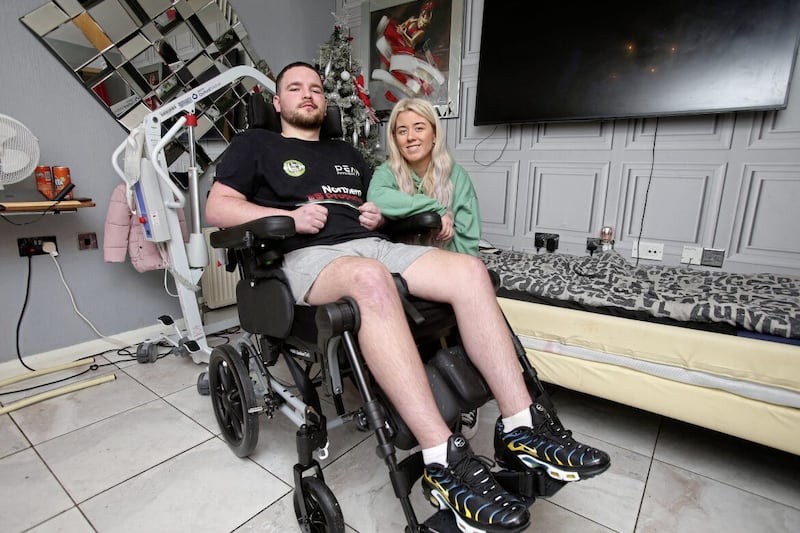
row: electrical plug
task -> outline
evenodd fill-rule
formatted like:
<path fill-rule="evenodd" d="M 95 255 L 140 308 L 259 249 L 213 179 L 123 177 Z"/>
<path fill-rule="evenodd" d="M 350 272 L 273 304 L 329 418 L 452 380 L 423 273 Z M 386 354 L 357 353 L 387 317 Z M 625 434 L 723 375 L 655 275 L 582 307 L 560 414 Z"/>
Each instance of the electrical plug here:
<path fill-rule="evenodd" d="M 54 243 L 50 241 L 46 241 L 42 243 L 42 251 L 49 254 L 54 257 L 58 255 L 57 247 L 56 247 L 55 243 Z"/>

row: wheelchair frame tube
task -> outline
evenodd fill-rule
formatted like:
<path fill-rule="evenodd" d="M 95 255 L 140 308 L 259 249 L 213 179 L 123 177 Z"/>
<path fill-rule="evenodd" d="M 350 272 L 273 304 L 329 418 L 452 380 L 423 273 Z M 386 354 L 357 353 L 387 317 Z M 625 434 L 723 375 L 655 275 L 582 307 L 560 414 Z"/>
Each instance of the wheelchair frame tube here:
<path fill-rule="evenodd" d="M 343 331 L 342 337 L 351 365 L 351 369 L 355 378 L 363 399 L 368 422 L 372 425 L 378 441 L 377 453 L 384 461 L 388 468 L 394 491 L 399 500 L 411 532 L 420 531 L 420 525 L 407 494 L 402 494 L 401 480 L 403 479 L 397 460 L 394 445 L 391 440 L 385 414 L 380 403 L 372 395 L 365 378 L 360 359 L 360 355 L 352 331 Z M 380 424 L 375 423 L 378 416 L 378 409 L 383 419 Z"/>
<path fill-rule="evenodd" d="M 278 410 L 288 417 L 295 425 L 299 427 L 307 423 L 304 415 L 307 405 L 301 400 L 286 389 L 286 387 L 275 380 L 274 378 L 269 377 L 270 386 L 273 391 L 286 401 L 286 404 L 280 406 Z M 346 420 L 342 416 L 327 420 L 326 426 L 328 430 L 344 425 Z"/>
<path fill-rule="evenodd" d="M 305 416 L 306 404 L 293 394 L 283 385 L 273 378 L 269 377 L 270 386 L 273 391 L 286 401 L 286 404 L 280 406 L 279 409 L 283 413 L 299 427 L 306 423 Z"/>

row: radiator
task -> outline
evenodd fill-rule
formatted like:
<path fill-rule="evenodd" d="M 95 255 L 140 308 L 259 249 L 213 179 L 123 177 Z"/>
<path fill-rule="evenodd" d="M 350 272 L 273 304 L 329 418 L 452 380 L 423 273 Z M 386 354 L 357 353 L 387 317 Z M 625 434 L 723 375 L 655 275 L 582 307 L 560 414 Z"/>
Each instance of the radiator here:
<path fill-rule="evenodd" d="M 218 228 L 203 228 L 203 233 L 209 254 L 209 262 L 200 279 L 204 306 L 214 309 L 236 304 L 236 285 L 240 278 L 238 269 L 233 272 L 228 272 L 218 256 L 218 250 L 211 247 L 209 237 Z"/>

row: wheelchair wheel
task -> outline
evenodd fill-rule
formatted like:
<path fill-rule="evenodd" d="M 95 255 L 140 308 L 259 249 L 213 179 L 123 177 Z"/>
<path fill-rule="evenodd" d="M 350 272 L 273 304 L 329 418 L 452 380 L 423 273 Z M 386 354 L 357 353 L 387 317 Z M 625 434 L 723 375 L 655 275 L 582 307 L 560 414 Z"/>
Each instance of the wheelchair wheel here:
<path fill-rule="evenodd" d="M 214 413 L 224 438 L 229 446 L 238 457 L 247 457 L 254 449 L 258 440 L 258 414 L 251 412 L 256 406 L 256 400 L 247 368 L 235 348 L 229 345 L 222 345 L 213 349 L 209 361 L 208 371 L 210 392 Z"/>
<path fill-rule="evenodd" d="M 302 478 L 301 489 L 307 511 L 307 518 L 303 519 L 301 511 L 296 494 L 294 501 L 295 513 L 302 531 L 308 533 L 344 533 L 345 529 L 343 515 L 338 502 L 329 487 L 321 480 L 315 477 L 310 476 Z"/>

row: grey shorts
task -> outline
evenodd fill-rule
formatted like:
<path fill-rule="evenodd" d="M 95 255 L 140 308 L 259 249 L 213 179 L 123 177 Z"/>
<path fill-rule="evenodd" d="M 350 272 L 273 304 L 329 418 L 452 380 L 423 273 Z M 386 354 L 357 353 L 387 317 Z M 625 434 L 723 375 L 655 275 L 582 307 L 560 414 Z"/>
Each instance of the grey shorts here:
<path fill-rule="evenodd" d="M 322 245 L 299 249 L 288 253 L 284 257 L 283 271 L 289 283 L 292 292 L 298 304 L 307 304 L 305 297 L 321 271 L 332 261 L 341 257 L 364 257 L 378 260 L 384 264 L 391 273 L 402 273 L 421 256 L 435 248 L 427 246 L 409 245 L 398 243 L 375 237 L 368 237 L 334 245 Z"/>

